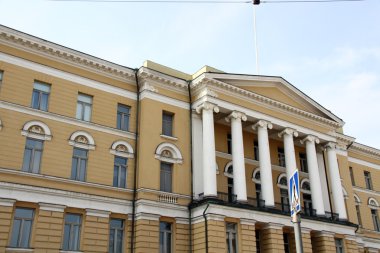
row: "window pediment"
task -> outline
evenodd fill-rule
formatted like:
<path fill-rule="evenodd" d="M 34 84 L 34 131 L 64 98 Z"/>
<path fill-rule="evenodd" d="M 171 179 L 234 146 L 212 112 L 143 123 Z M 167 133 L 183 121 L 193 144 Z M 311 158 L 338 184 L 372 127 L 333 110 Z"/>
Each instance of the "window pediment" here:
<path fill-rule="evenodd" d="M 134 158 L 134 152 L 132 147 L 128 142 L 121 140 L 117 141 L 115 141 L 112 145 L 110 149 L 110 153 L 117 156 L 128 158 Z"/>
<path fill-rule="evenodd" d="M 25 123 L 22 129 L 21 134 L 22 135 L 31 138 L 42 140 L 51 140 L 52 136 L 51 137 L 51 132 L 48 126 L 44 123 L 40 121 L 30 121 L 26 123 Z"/>
<path fill-rule="evenodd" d="M 161 161 L 167 162 L 170 163 L 177 163 L 182 164 L 183 162 L 182 154 L 181 153 L 177 146 L 171 143 L 164 142 L 157 146 L 155 153 L 155 158 Z"/>
<path fill-rule="evenodd" d="M 72 146 L 79 148 L 90 150 L 95 150 L 95 142 L 92 136 L 88 133 L 84 131 L 76 131 L 70 136 L 69 140 L 69 144 Z"/>

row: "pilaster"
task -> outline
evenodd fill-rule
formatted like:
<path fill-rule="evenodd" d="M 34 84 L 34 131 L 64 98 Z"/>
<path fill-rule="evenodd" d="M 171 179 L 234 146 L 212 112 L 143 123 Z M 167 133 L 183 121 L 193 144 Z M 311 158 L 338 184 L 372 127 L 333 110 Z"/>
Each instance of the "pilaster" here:
<path fill-rule="evenodd" d="M 5 249 L 8 243 L 11 232 L 12 215 L 14 207 L 16 200 L 10 199 L 0 199 L 0 225 L 1 223 L 0 230 L 0 252 L 5 252 Z"/>
<path fill-rule="evenodd" d="M 86 209 L 86 213 L 84 221 L 83 246 L 83 250 L 86 252 L 108 252 L 109 228 L 109 216 L 110 212 L 99 210 L 90 209 Z"/>
<path fill-rule="evenodd" d="M 280 224 L 268 223 L 266 226 L 261 229 L 261 241 L 262 251 L 268 253 L 284 253 L 283 234 L 283 230 L 281 225 Z"/>

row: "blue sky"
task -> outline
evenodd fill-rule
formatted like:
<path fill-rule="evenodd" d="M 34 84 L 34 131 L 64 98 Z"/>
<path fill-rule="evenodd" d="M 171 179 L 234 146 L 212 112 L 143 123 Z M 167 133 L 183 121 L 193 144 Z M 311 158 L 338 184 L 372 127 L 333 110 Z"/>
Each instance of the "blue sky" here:
<path fill-rule="evenodd" d="M 254 47 L 253 6 L 249 4 L 171 4 L 62 2 L 39 0 L 0 0 L 1 11 L 0 23 L 24 32 L 133 68 L 141 66 L 144 60 L 149 59 L 191 74 L 207 64 L 227 72 L 256 74 Z M 356 137 L 358 142 L 375 147 L 380 149 L 380 28 L 380 0 L 368 0 L 360 2 L 354 2 L 291 4 L 262 4 L 257 7 L 257 27 L 260 74 L 281 76 L 340 117 L 347 123 L 344 128 L 346 134 Z"/>

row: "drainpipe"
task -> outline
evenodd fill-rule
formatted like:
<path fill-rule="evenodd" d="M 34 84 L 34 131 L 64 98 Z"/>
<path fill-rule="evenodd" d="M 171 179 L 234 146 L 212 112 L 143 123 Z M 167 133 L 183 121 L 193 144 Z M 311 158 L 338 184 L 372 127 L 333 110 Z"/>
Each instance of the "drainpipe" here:
<path fill-rule="evenodd" d="M 192 235 L 192 205 L 194 200 L 193 195 L 194 195 L 193 182 L 193 149 L 192 151 L 193 146 L 192 123 L 193 123 L 192 118 L 192 103 L 191 90 L 191 86 L 190 88 L 191 81 L 189 81 L 188 84 L 189 107 L 190 137 L 190 167 L 191 179 L 190 177 L 191 185 L 191 200 L 188 207 L 189 217 L 189 252 L 191 253 L 193 252 L 193 248 L 192 246 L 193 242 Z"/>
<path fill-rule="evenodd" d="M 139 132 L 139 125 L 140 103 L 140 90 L 138 77 L 138 73 L 139 69 L 135 69 L 135 77 L 137 92 L 136 112 L 135 131 L 135 135 L 136 137 L 135 142 L 134 157 L 135 161 L 134 172 L 134 183 L 133 190 L 132 211 L 132 225 L 131 236 L 130 253 L 134 253 L 135 233 L 135 223 L 136 209 L 137 187 L 137 180 L 138 158 L 138 154 Z"/>
<path fill-rule="evenodd" d="M 208 203 L 203 213 L 203 215 L 205 222 L 205 242 L 206 253 L 208 253 L 208 248 L 209 250 L 208 243 L 208 222 L 206 216 L 206 212 L 209 207 L 209 203 Z"/>

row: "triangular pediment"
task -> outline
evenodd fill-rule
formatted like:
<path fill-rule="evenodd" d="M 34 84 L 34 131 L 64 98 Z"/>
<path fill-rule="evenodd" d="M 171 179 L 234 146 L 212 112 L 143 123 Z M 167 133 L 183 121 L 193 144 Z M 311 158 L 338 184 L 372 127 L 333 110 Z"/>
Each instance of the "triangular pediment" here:
<path fill-rule="evenodd" d="M 282 103 L 290 106 L 319 116 L 336 122 L 341 124 L 345 124 L 341 119 L 322 106 L 281 77 L 261 76 L 242 75 L 230 74 L 222 74 L 216 73 L 212 74 L 212 78 L 217 80 L 251 92 Z"/>

